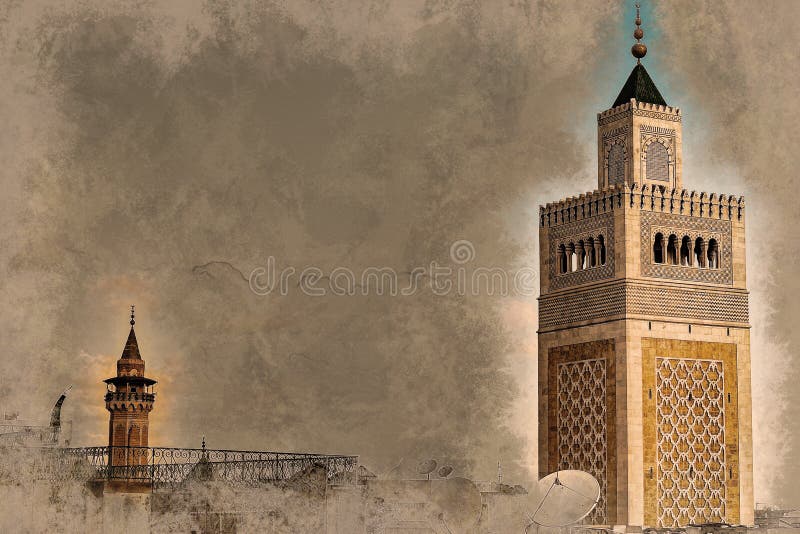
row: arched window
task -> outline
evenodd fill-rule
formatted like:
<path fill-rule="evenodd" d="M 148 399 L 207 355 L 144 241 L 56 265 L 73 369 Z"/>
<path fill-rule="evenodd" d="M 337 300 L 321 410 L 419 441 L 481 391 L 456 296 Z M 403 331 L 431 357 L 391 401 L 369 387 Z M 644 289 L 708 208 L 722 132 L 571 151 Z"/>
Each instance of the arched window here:
<path fill-rule="evenodd" d="M 608 184 L 611 185 L 620 183 L 624 183 L 624 167 L 625 151 L 623 145 L 616 143 L 610 147 L 608 154 Z"/>
<path fill-rule="evenodd" d="M 706 266 L 705 242 L 702 237 L 697 237 L 695 241 L 694 252 L 693 256 L 694 266 L 697 267 L 702 268 Z"/>
<path fill-rule="evenodd" d="M 707 256 L 708 258 L 708 264 L 709 268 L 714 269 L 719 268 L 719 248 L 716 239 L 709 239 Z"/>
<path fill-rule="evenodd" d="M 604 239 L 603 235 L 599 235 L 598 238 L 599 247 L 600 251 L 600 256 L 599 261 L 601 265 L 605 265 L 606 263 L 606 251 Z"/>
<path fill-rule="evenodd" d="M 661 142 L 655 141 L 647 145 L 646 154 L 646 177 L 649 180 L 664 181 L 669 181 L 669 165 L 668 152 L 665 146 Z"/>
<path fill-rule="evenodd" d="M 653 247 L 653 259 L 654 263 L 664 263 L 664 238 L 663 234 L 659 232 L 655 235 Z"/>
<path fill-rule="evenodd" d="M 680 264 L 684 266 L 691 266 L 691 240 L 688 236 L 684 236 L 682 240 L 680 251 Z"/>
<path fill-rule="evenodd" d="M 595 267 L 597 264 L 597 256 L 595 246 L 595 241 L 593 237 L 589 237 L 586 243 L 588 259 L 587 262 L 588 267 Z"/>
<path fill-rule="evenodd" d="M 557 255 L 558 267 L 558 271 L 561 275 L 567 272 L 567 258 L 566 249 L 563 244 L 559 245 Z"/>
<path fill-rule="evenodd" d="M 678 251 L 677 236 L 673 234 L 668 237 L 667 256 L 667 263 L 674 265 L 678 265 Z"/>
<path fill-rule="evenodd" d="M 574 272 L 577 270 L 578 266 L 576 248 L 574 243 L 570 243 L 567 247 L 568 264 L 569 268 L 569 272 Z"/>

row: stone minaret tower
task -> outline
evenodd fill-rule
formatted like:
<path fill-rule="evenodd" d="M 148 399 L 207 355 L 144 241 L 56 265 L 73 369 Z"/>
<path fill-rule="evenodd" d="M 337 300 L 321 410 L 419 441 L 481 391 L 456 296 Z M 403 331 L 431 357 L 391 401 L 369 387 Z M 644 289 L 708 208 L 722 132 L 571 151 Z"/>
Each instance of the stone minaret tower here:
<path fill-rule="evenodd" d="M 539 468 L 541 476 L 560 469 L 579 469 L 591 472 L 601 482 L 602 498 L 590 520 L 596 524 L 667 527 L 707 522 L 753 524 L 752 439 L 748 299 L 745 254 L 745 206 L 743 197 L 683 190 L 681 167 L 681 112 L 668 106 L 640 61 L 646 54 L 637 6 L 634 54 L 638 61 L 612 107 L 598 115 L 598 189 L 541 207 L 539 224 L 541 289 L 539 314 Z"/>
<path fill-rule="evenodd" d="M 148 448 L 149 412 L 152 410 L 155 398 L 153 387 L 156 381 L 145 376 L 145 362 L 141 357 L 134 329 L 134 309 L 131 305 L 131 329 L 121 356 L 117 363 L 117 376 L 105 380 L 107 391 L 105 398 L 106 408 L 110 412 L 109 429 L 109 447 L 112 447 L 112 464 L 116 466 L 146 464 L 149 457 L 145 451 L 137 448 Z M 135 448 L 126 451 L 120 448 Z"/>

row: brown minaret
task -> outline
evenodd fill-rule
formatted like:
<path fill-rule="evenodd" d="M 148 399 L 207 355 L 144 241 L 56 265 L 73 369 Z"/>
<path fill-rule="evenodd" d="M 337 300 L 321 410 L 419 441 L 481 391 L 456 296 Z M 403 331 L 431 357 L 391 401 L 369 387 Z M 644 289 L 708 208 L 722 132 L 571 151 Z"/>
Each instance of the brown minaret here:
<path fill-rule="evenodd" d="M 113 448 L 110 457 L 112 464 L 117 466 L 146 464 L 148 456 L 146 450 L 137 448 L 148 448 L 148 416 L 153 407 L 155 396 L 153 387 L 156 381 L 145 376 L 145 362 L 141 357 L 134 329 L 134 307 L 131 305 L 131 329 L 121 356 L 117 363 L 117 376 L 104 380 L 107 385 L 107 392 L 105 396 L 106 408 L 110 412 L 109 429 L 109 447 Z"/>

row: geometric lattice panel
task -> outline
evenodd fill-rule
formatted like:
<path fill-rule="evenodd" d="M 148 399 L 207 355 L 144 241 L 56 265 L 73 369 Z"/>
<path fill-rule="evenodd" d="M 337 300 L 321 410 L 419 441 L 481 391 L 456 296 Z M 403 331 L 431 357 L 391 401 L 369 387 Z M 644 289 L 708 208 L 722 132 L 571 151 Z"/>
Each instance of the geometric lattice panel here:
<path fill-rule="evenodd" d="M 623 144 L 613 144 L 608 151 L 608 184 L 611 185 L 624 183 L 625 159 L 625 149 Z"/>
<path fill-rule="evenodd" d="M 587 518 L 587 522 L 594 524 L 606 524 L 607 506 L 606 496 L 608 488 L 607 478 L 608 452 L 606 421 L 606 383 L 607 377 L 606 358 L 581 360 L 558 364 L 557 373 L 557 384 L 558 470 L 575 469 L 585 471 L 593 475 L 600 484 L 600 500 L 594 511 Z"/>
<path fill-rule="evenodd" d="M 723 362 L 718 360 L 667 358 L 657 357 L 656 362 L 656 471 L 656 518 L 658 527 L 670 527 L 712 522 L 726 521 L 726 470 L 724 385 Z"/>
<path fill-rule="evenodd" d="M 655 141 L 649 144 L 646 150 L 646 179 L 666 182 L 669 181 L 669 159 L 666 147 L 661 142 Z"/>

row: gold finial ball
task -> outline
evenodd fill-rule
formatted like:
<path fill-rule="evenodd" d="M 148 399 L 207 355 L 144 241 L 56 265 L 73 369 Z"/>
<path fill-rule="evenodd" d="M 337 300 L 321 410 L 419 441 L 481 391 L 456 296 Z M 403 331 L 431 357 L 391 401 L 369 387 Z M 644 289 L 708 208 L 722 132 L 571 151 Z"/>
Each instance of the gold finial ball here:
<path fill-rule="evenodd" d="M 634 38 L 638 40 L 643 38 L 644 33 L 642 29 L 641 28 L 637 28 L 634 32 L 633 34 Z"/>
<path fill-rule="evenodd" d="M 637 43 L 632 46 L 631 51 L 632 55 L 638 59 L 644 58 L 647 52 L 647 47 L 642 43 Z"/>

